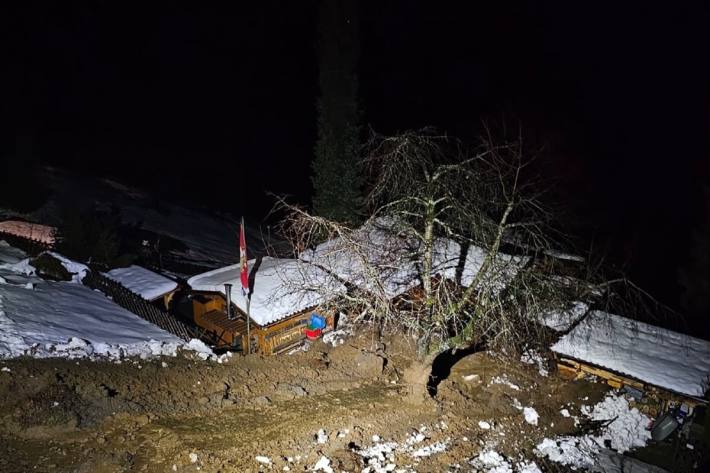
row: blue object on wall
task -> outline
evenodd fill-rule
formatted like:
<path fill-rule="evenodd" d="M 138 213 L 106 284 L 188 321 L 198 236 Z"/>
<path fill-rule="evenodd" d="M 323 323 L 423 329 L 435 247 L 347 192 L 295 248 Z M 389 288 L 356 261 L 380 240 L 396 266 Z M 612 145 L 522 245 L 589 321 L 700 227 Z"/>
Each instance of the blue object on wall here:
<path fill-rule="evenodd" d="M 321 329 L 325 328 L 326 324 L 325 318 L 314 312 L 311 315 L 309 326 L 313 329 Z"/>

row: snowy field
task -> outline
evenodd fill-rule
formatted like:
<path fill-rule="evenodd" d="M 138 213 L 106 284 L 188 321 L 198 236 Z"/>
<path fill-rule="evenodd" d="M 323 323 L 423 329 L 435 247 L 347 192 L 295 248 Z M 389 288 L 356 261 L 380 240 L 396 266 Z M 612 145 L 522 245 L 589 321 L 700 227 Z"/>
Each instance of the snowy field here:
<path fill-rule="evenodd" d="M 180 348 L 194 348 L 204 354 L 210 354 L 209 349 L 200 342 L 194 341 L 188 346 L 180 339 L 115 304 L 103 294 L 80 284 L 77 275 L 72 282 L 50 282 L 35 276 L 34 269 L 21 251 L 11 247 L 2 241 L 0 245 L 0 358 L 12 358 L 26 355 L 36 357 L 61 357 L 74 358 L 81 357 L 119 359 L 129 356 L 135 356 L 143 358 L 163 355 L 175 356 Z M 64 259 L 63 263 L 72 273 L 80 273 L 85 267 Z"/>

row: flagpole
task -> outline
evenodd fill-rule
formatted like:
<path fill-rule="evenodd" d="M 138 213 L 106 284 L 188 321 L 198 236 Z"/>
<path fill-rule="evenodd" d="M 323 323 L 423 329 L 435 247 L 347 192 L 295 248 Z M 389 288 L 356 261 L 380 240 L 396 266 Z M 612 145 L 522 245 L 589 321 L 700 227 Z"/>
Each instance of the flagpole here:
<path fill-rule="evenodd" d="M 247 298 L 247 331 L 247 354 L 251 354 L 251 349 L 250 328 L 250 305 L 251 297 L 248 293 Z"/>
<path fill-rule="evenodd" d="M 246 323 L 247 333 L 246 354 L 251 354 L 250 321 L 250 309 L 251 295 L 248 282 L 247 263 L 247 256 L 245 236 L 245 230 L 244 219 L 243 215 L 241 219 L 240 238 L 240 261 L 242 265 L 241 269 L 242 295 L 247 298 L 246 305 Z"/>

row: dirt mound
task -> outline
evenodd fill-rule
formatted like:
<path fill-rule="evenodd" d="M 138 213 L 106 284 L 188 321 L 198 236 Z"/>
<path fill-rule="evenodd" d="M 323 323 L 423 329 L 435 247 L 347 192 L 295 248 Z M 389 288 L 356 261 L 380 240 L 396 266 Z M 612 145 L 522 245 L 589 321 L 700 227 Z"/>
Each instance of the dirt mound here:
<path fill-rule="evenodd" d="M 321 462 L 336 471 L 361 471 L 367 464 L 386 466 L 387 462 L 422 472 L 447 470 L 451 465 L 464 463 L 494 438 L 501 452 L 511 456 L 530 455 L 534 440 L 543 435 L 569 431 L 572 420 L 559 415 L 560 406 L 568 406 L 574 415 L 577 401 L 592 404 L 604 391 L 586 383 L 565 383 L 553 377 L 543 378 L 532 368 L 484 354 L 469 355 L 454 365 L 449 376 L 439 384 L 436 400 L 413 404 L 403 374 L 412 364 L 413 347 L 402 337 L 383 343 L 364 333 L 335 348 L 316 342 L 308 351 L 268 358 L 235 356 L 224 364 L 178 357 L 149 360 L 128 360 L 118 363 L 49 359 L 19 359 L 0 362 L 6 368 L 0 375 L 0 472 L 96 472 L 197 472 L 308 471 Z M 538 425 L 527 424 L 522 407 L 534 407 L 539 417 Z"/>

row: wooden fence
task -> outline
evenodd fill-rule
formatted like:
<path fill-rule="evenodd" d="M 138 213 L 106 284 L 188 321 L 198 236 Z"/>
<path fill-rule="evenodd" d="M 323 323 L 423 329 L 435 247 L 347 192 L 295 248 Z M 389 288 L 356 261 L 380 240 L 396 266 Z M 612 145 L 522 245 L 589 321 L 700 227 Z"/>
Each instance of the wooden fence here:
<path fill-rule="evenodd" d="M 36 256 L 41 252 L 53 249 L 53 245 L 42 241 L 31 239 L 0 231 L 0 240 L 4 240 L 12 246 L 22 250 L 30 256 Z"/>
<path fill-rule="evenodd" d="M 93 289 L 96 289 L 111 297 L 114 302 L 125 309 L 137 315 L 151 323 L 173 334 L 186 341 L 200 337 L 193 328 L 152 304 L 137 294 L 131 291 L 121 284 L 102 275 L 98 271 L 90 270 L 83 280 L 83 284 Z"/>

